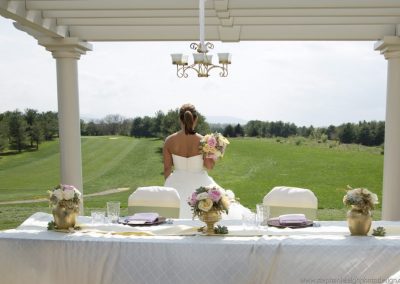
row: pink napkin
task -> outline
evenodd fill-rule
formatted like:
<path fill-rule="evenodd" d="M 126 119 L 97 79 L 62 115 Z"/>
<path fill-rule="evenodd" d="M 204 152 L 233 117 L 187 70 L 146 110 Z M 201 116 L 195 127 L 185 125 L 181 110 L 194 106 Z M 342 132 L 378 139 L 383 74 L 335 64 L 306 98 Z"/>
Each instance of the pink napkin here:
<path fill-rule="evenodd" d="M 307 220 L 304 214 L 288 214 L 284 215 L 280 215 L 279 218 L 279 223 L 283 225 L 297 224 L 301 224 L 306 223 Z"/>
<path fill-rule="evenodd" d="M 152 223 L 156 221 L 160 214 L 151 212 L 152 213 L 136 213 L 132 216 L 127 217 L 126 220 L 127 222 L 136 221 L 146 223 Z"/>

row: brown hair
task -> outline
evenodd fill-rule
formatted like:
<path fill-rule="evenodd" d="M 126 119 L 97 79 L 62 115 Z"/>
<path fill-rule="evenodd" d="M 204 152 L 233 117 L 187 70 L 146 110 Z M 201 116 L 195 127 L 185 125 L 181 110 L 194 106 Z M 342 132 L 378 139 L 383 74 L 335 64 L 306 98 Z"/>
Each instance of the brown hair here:
<path fill-rule="evenodd" d="M 194 122 L 197 118 L 198 117 L 197 112 L 193 104 L 185 104 L 183 105 L 182 105 L 179 112 L 179 116 L 181 121 L 184 125 L 185 134 L 188 135 L 192 135 L 196 133 L 193 128 L 194 126 Z"/>

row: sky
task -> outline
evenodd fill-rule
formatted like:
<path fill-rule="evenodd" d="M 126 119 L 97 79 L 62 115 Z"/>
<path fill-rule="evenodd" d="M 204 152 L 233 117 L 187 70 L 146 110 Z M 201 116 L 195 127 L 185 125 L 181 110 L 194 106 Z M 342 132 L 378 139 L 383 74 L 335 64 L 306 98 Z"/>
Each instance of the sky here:
<path fill-rule="evenodd" d="M 92 42 L 93 50 L 82 56 L 78 63 L 79 69 L 80 114 L 83 119 L 98 119 L 110 114 L 119 114 L 127 118 L 147 115 L 152 116 L 159 110 L 166 112 L 188 102 L 194 104 L 199 112 L 207 117 L 209 122 L 241 122 L 253 120 L 292 122 L 299 126 L 325 126 L 364 120 L 385 120 L 387 61 L 373 47 L 375 42 L 281 41 L 245 41 L 236 43 L 213 42 L 216 47 L 209 53 L 228 52 L 233 53 L 228 78 L 220 78 L 216 69 L 209 78 L 200 78 L 192 71 L 187 79 L 181 79 L 176 76 L 176 68 L 171 62 L 170 53 L 191 54 L 190 42 Z M 14 28 L 11 20 L 0 17 L 0 112 L 18 109 L 22 111 L 29 107 L 40 111 L 57 111 L 57 88 L 55 59 L 29 35 Z"/>

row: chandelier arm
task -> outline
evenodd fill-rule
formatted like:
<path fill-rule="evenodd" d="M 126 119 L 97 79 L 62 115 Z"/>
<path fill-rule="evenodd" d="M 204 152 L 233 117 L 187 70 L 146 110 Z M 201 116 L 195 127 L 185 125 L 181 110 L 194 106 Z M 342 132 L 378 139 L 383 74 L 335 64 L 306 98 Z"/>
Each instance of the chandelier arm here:
<path fill-rule="evenodd" d="M 222 66 L 218 65 L 209 65 L 212 66 L 208 68 L 207 73 L 208 76 L 208 72 L 212 70 L 213 69 L 219 69 L 217 68 L 221 69 L 221 72 L 219 73 L 220 77 L 227 77 L 228 73 L 228 66 L 226 64 L 222 64 Z"/>
<path fill-rule="evenodd" d="M 180 78 L 187 78 L 188 76 L 187 72 L 186 74 L 186 69 L 184 65 L 178 65 L 177 63 L 177 77 Z"/>

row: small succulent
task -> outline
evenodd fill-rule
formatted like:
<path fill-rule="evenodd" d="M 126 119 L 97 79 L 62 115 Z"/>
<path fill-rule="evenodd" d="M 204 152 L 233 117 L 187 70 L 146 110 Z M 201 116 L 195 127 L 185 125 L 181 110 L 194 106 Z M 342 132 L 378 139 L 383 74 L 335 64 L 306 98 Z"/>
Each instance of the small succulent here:
<path fill-rule="evenodd" d="M 373 229 L 373 231 L 372 235 L 375 236 L 382 236 L 382 237 L 386 235 L 386 231 L 384 227 L 378 227 L 375 229 Z"/>
<path fill-rule="evenodd" d="M 227 227 L 225 226 L 216 225 L 218 226 L 214 228 L 214 233 L 217 234 L 228 234 L 228 232 L 229 232 Z"/>
<path fill-rule="evenodd" d="M 48 222 L 47 230 L 54 230 L 56 227 L 56 225 L 54 221 L 49 221 L 51 222 Z"/>

